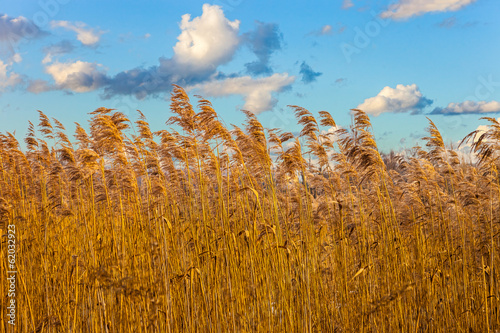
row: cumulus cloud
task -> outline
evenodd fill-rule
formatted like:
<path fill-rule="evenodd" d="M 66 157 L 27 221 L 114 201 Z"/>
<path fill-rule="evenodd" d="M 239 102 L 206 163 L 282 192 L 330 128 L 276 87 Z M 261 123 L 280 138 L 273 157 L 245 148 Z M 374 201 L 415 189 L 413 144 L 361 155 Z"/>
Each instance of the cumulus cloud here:
<path fill-rule="evenodd" d="M 181 33 L 178 37 L 178 41 L 174 48 L 174 56 L 170 58 L 161 57 L 158 65 L 147 68 L 137 68 L 121 72 L 109 79 L 104 90 L 103 98 L 110 98 L 116 95 L 127 95 L 132 94 L 141 99 L 150 95 L 154 96 L 169 91 L 173 82 L 185 86 L 196 84 L 213 78 L 217 73 L 217 67 L 230 61 L 233 57 L 240 42 L 239 35 L 239 20 L 231 21 L 227 19 L 219 6 L 204 4 L 202 15 L 191 20 L 190 14 L 183 15 L 180 25 Z"/>
<path fill-rule="evenodd" d="M 401 112 L 410 112 L 413 114 L 421 113 L 422 109 L 432 104 L 432 101 L 424 97 L 416 84 L 406 85 L 398 84 L 395 89 L 388 86 L 384 87 L 377 96 L 366 99 L 362 104 L 358 105 L 357 108 L 362 110 L 369 114 L 377 116 L 383 113 L 390 112 L 400 113 Z"/>
<path fill-rule="evenodd" d="M 432 12 L 439 12 L 456 11 L 476 1 L 477 0 L 400 0 L 395 3 L 390 5 L 386 11 L 381 14 L 381 18 L 402 19 L 406 19 L 413 16 L 417 16 Z"/>
<path fill-rule="evenodd" d="M 489 101 L 491 102 L 481 101 L 478 102 L 474 101 L 467 101 L 459 103 L 449 103 L 447 107 L 443 108 L 436 107 L 430 114 L 454 115 L 467 114 L 478 114 L 493 113 L 500 112 L 500 102 L 496 101 Z"/>
<path fill-rule="evenodd" d="M 240 21 L 227 19 L 219 6 L 204 4 L 201 16 L 192 18 L 189 14 L 183 15 L 179 26 L 181 31 L 173 48 L 173 57 L 160 57 L 156 65 L 148 67 L 139 67 L 120 72 L 113 76 L 107 75 L 102 66 L 98 64 L 80 61 L 72 62 L 52 62 L 53 55 L 72 51 L 72 44 L 65 42 L 46 48 L 45 71 L 53 77 L 53 82 L 42 80 L 29 81 L 28 90 L 34 93 L 38 93 L 51 90 L 65 90 L 75 92 L 84 92 L 101 89 L 101 97 L 106 99 L 119 95 L 133 95 L 139 99 L 161 96 L 170 91 L 174 82 L 191 90 L 197 90 L 209 96 L 242 95 L 245 101 L 244 108 L 257 113 L 272 109 L 276 102 L 275 94 L 281 92 L 294 82 L 296 78 L 284 73 L 255 79 L 249 76 L 240 77 L 224 75 L 216 69 L 233 59 L 235 53 L 240 46 L 247 44 L 259 59 L 253 63 L 247 64 L 247 70 L 253 74 L 273 73 L 268 63 L 272 53 L 281 48 L 282 38 L 277 25 L 258 22 L 255 30 L 241 36 L 239 34 Z M 52 25 L 80 32 L 83 25 L 75 25 L 66 21 L 55 21 Z M 89 37 L 81 37 L 87 44 L 99 42 Z"/>
<path fill-rule="evenodd" d="M 316 81 L 317 77 L 321 76 L 323 74 L 320 72 L 316 72 L 304 61 L 303 61 L 300 67 L 300 73 L 302 77 L 301 81 L 307 84 Z"/>
<path fill-rule="evenodd" d="M 353 2 L 351 1 L 353 0 L 343 0 L 342 7 L 342 9 L 348 9 L 354 6 Z"/>
<path fill-rule="evenodd" d="M 271 110 L 277 102 L 273 94 L 282 91 L 291 85 L 295 81 L 295 76 L 290 76 L 286 73 L 280 74 L 277 73 L 267 77 L 254 79 L 249 76 L 224 79 L 200 84 L 190 87 L 190 90 L 199 90 L 203 95 L 208 96 L 217 97 L 233 95 L 243 95 L 245 102 L 243 108 L 256 114 L 266 111 Z"/>
<path fill-rule="evenodd" d="M 46 72 L 52 76 L 58 89 L 67 90 L 75 92 L 87 92 L 95 90 L 99 88 L 105 84 L 107 80 L 106 74 L 102 70 L 102 66 L 98 64 L 80 61 L 63 63 L 57 62 L 46 67 Z M 38 82 L 39 90 L 42 85 Z"/>
<path fill-rule="evenodd" d="M 45 56 L 41 63 L 45 64 L 48 63 L 52 61 L 52 57 L 56 55 L 66 54 L 72 52 L 74 49 L 74 45 L 68 40 L 63 40 L 58 43 L 47 46 L 43 48 L 43 52 L 45 53 Z"/>
<path fill-rule="evenodd" d="M 173 61 L 177 64 L 196 71 L 205 70 L 213 70 L 218 66 L 231 60 L 239 44 L 238 32 L 240 23 L 238 20 L 230 21 L 225 17 L 221 8 L 217 6 L 212 6 L 204 3 L 202 15 L 191 20 L 190 14 L 183 15 L 180 25 L 181 33 L 178 37 L 178 41 L 174 48 L 174 54 Z"/>
<path fill-rule="evenodd" d="M 4 92 L 7 88 L 11 88 L 23 83 L 23 79 L 22 78 L 19 74 L 7 71 L 9 70 L 10 64 L 4 63 L 1 59 L 0 62 L 0 92 Z"/>
<path fill-rule="evenodd" d="M 99 43 L 101 36 L 105 31 L 88 27 L 84 22 L 78 22 L 72 23 L 68 21 L 51 21 L 51 27 L 54 28 L 58 28 L 58 27 L 75 32 L 77 34 L 77 38 L 83 45 L 88 46 L 95 46 Z"/>
<path fill-rule="evenodd" d="M 25 39 L 34 39 L 39 38 L 48 34 L 42 31 L 39 27 L 30 20 L 22 16 L 16 17 L 11 17 L 5 14 L 0 16 L 0 42 L 2 49 L 7 51 L 7 52 L 14 55 L 14 48 L 20 40 Z"/>
<path fill-rule="evenodd" d="M 255 54 L 259 60 L 245 64 L 248 73 L 256 75 L 263 74 L 271 74 L 273 71 L 269 64 L 271 55 L 276 51 L 281 50 L 283 37 L 277 24 L 269 23 L 265 23 L 257 21 L 257 28 L 254 30 L 247 33 L 243 34 L 242 38 L 243 42 L 247 44 L 254 54 Z"/>

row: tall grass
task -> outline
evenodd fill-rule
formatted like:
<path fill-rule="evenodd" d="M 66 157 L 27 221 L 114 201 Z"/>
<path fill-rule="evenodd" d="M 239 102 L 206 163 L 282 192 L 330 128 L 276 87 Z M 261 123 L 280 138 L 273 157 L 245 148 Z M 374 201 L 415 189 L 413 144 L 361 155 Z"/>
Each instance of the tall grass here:
<path fill-rule="evenodd" d="M 247 111 L 244 126 L 225 127 L 208 100 L 199 100 L 195 109 L 183 89 L 175 86 L 172 95 L 170 129 L 152 133 L 145 117 L 140 111 L 134 125 L 124 114 L 103 107 L 91 113 L 89 134 L 78 123 L 74 141 L 69 139 L 62 124 L 40 112 L 39 126 L 30 125 L 24 152 L 12 133 L 0 134 L 0 218 L 3 224 L 15 223 L 17 232 L 17 332 L 377 332 L 492 332 L 500 330 L 499 288 L 500 179 L 498 173 L 499 162 L 500 124 L 490 117 L 491 129 L 480 136 L 473 132 L 466 138 L 479 158 L 476 164 L 462 162 L 455 151 L 447 149 L 436 126 L 430 121 L 425 148 L 417 147 L 405 155 L 380 156 L 367 114 L 353 109 L 354 123 L 350 130 L 338 128 L 329 113 L 321 111 L 319 121 L 307 109 L 292 106 L 302 130 L 299 138 L 276 129 L 265 129 L 253 114 Z M 12 330 L 6 322 L 7 292 L 1 292 L 2 330 Z M 0 248 L 2 272 L 8 271 L 5 237 Z M 6 274 L 1 274 L 1 286 L 7 286 Z"/>

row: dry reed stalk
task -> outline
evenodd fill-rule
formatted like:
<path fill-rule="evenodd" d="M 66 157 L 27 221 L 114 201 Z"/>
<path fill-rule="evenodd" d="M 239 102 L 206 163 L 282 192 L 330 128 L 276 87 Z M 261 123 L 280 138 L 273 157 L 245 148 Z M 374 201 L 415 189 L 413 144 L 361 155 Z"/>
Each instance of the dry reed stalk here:
<path fill-rule="evenodd" d="M 90 113 L 89 132 L 76 123 L 75 141 L 68 139 L 63 124 L 39 111 L 39 126 L 29 123 L 24 152 L 12 133 L 0 134 L 0 223 L 16 223 L 17 263 L 20 272 L 18 300 L 18 331 L 167 331 L 345 332 L 356 331 L 494 331 L 499 329 L 500 182 L 498 171 L 500 125 L 493 118 L 486 118 L 492 126 L 483 135 L 473 131 L 467 138 L 478 157 L 476 164 L 459 159 L 455 150 L 446 147 L 436 125 L 431 120 L 425 149 L 420 147 L 399 155 L 380 154 L 373 136 L 369 117 L 362 110 L 353 110 L 352 128 L 339 128 L 328 111 L 319 112 L 319 121 L 305 108 L 291 106 L 302 128 L 298 137 L 276 129 L 266 129 L 252 113 L 244 110 L 245 124 L 228 129 L 209 102 L 200 97 L 194 109 L 185 90 L 174 85 L 168 128 L 153 133 L 142 111 L 134 124 L 122 113 L 102 107 Z M 6 270 L 6 242 L 2 240 L 0 251 L 2 271 Z M 0 296 L 2 319 L 7 297 Z"/>

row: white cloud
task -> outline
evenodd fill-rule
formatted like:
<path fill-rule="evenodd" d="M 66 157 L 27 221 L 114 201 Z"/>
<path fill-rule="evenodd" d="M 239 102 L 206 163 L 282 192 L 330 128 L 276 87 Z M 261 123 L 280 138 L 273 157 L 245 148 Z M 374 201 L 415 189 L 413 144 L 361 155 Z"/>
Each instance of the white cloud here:
<path fill-rule="evenodd" d="M 290 76 L 286 73 L 280 74 L 277 73 L 270 76 L 263 78 L 254 79 L 249 76 L 225 79 L 217 81 L 213 81 L 196 85 L 189 88 L 190 90 L 199 89 L 203 95 L 215 97 L 234 95 L 243 95 L 245 102 L 243 108 L 256 114 L 273 109 L 277 101 L 271 94 L 281 91 L 295 81 L 295 76 Z"/>
<path fill-rule="evenodd" d="M 351 1 L 353 0 L 343 0 L 342 9 L 348 9 L 354 6 L 353 2 Z"/>
<path fill-rule="evenodd" d="M 13 87 L 17 85 L 22 83 L 23 81 L 22 77 L 19 74 L 11 72 L 12 73 L 8 73 L 8 67 L 10 67 L 10 64 L 4 63 L 1 59 L 0 61 L 0 92 L 4 91 L 6 88 Z"/>
<path fill-rule="evenodd" d="M 481 101 L 478 102 L 474 101 L 466 101 L 461 103 L 449 103 L 447 107 L 443 108 L 435 108 L 432 112 L 432 114 L 456 115 L 461 114 L 476 114 L 489 113 L 500 112 L 500 102 L 496 101 L 489 101 L 491 102 Z"/>
<path fill-rule="evenodd" d="M 94 90 L 102 86 L 107 79 L 105 74 L 100 69 L 102 66 L 98 64 L 79 61 L 64 63 L 57 62 L 46 67 L 46 72 L 52 76 L 58 88 L 70 90 L 76 92 L 86 92 Z"/>
<path fill-rule="evenodd" d="M 325 35 L 333 33 L 332 32 L 332 26 L 330 25 L 324 25 L 321 29 L 320 33 L 322 34 L 320 35 Z"/>
<path fill-rule="evenodd" d="M 398 84 L 395 89 L 388 86 L 384 87 L 377 96 L 366 99 L 362 104 L 358 105 L 357 108 L 362 110 L 369 114 L 376 116 L 386 112 L 406 112 L 410 111 L 413 113 L 418 113 L 425 107 L 431 104 L 432 101 L 424 97 L 416 84 L 406 85 Z"/>
<path fill-rule="evenodd" d="M 217 73 L 217 67 L 230 61 L 233 57 L 242 40 L 238 37 L 239 27 L 239 21 L 229 21 L 219 6 L 204 4 L 201 16 L 192 19 L 189 14 L 183 15 L 180 25 L 181 32 L 178 37 L 178 41 L 173 48 L 174 54 L 172 58 L 160 57 L 158 66 L 152 66 L 148 68 L 136 68 L 118 73 L 113 77 L 107 79 L 103 95 L 106 99 L 116 95 L 127 95 L 132 94 L 141 99 L 150 96 L 158 96 L 171 90 L 173 82 L 186 87 L 211 80 Z"/>
<path fill-rule="evenodd" d="M 240 21 L 237 20 L 233 21 L 228 20 L 219 6 L 204 4 L 202 15 L 191 20 L 191 15 L 187 14 L 183 15 L 180 25 L 182 31 L 178 38 L 178 43 L 173 47 L 175 54 L 173 58 L 175 63 L 196 70 L 205 70 L 214 69 L 218 66 L 231 60 L 240 42 L 238 35 Z"/>
<path fill-rule="evenodd" d="M 15 53 L 12 57 L 12 61 L 16 63 L 20 63 L 22 61 L 22 57 L 19 53 Z"/>
<path fill-rule="evenodd" d="M 15 52 L 14 48 L 22 39 L 31 40 L 45 36 L 47 34 L 40 30 L 39 27 L 30 20 L 22 16 L 16 17 L 11 17 L 5 14 L 0 15 L 0 52 L 5 54 L 4 50 L 9 55 L 13 55 Z"/>
<path fill-rule="evenodd" d="M 463 143 L 455 150 L 459 156 L 461 160 L 469 161 L 474 163 L 478 161 L 478 155 L 471 150 L 472 144 L 478 142 L 481 135 L 485 133 L 491 129 L 491 125 L 479 125 L 476 129 L 476 134 L 469 140 Z M 483 138 L 483 142 L 491 142 L 491 139 Z M 457 145 L 461 143 L 461 141 L 457 141 Z M 496 120 L 500 122 L 500 117 Z"/>
<path fill-rule="evenodd" d="M 90 46 L 95 46 L 100 40 L 101 35 L 106 32 L 101 30 L 90 28 L 83 22 L 78 22 L 72 23 L 68 21 L 51 21 L 51 27 L 54 28 L 59 27 L 76 32 L 77 34 L 77 38 L 83 45 Z"/>
<path fill-rule="evenodd" d="M 388 9 L 381 14 L 381 18 L 404 19 L 414 16 L 422 15 L 431 12 L 439 12 L 456 11 L 467 5 L 469 5 L 477 0 L 399 0 L 399 1 L 389 6 Z"/>

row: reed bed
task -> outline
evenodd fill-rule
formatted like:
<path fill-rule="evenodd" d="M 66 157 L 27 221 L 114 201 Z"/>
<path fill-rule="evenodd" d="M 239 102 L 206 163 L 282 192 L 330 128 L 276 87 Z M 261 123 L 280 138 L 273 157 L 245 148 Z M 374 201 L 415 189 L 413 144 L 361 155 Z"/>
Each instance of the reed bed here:
<path fill-rule="evenodd" d="M 489 117 L 490 128 L 485 134 L 473 132 L 466 138 L 478 158 L 474 163 L 462 161 L 456 151 L 446 147 L 436 126 L 430 121 L 425 147 L 416 147 L 405 154 L 380 155 L 372 133 L 369 117 L 361 110 L 353 110 L 353 125 L 348 130 L 337 126 L 328 112 L 320 111 L 318 120 L 305 108 L 291 106 L 302 129 L 299 135 L 266 128 L 248 111 L 243 126 L 225 126 L 209 102 L 200 97 L 195 108 L 182 88 L 175 85 L 171 98 L 172 117 L 167 121 L 167 129 L 152 133 L 145 116 L 139 112 L 135 123 L 116 110 L 100 108 L 90 113 L 89 132 L 78 124 L 74 139 L 69 139 L 62 124 L 40 112 L 39 126 L 30 125 L 24 149 L 11 133 L 0 134 L 0 220 L 5 234 L 7 224 L 16 224 L 17 258 L 17 317 L 15 330 L 6 323 L 7 292 L 1 294 L 1 331 L 32 332 L 500 332 L 499 258 L 500 244 L 500 186 L 499 167 L 500 123 Z M 2 272 L 8 271 L 6 238 L 2 236 L 1 259 Z M 7 286 L 6 274 L 1 274 L 1 286 Z"/>

